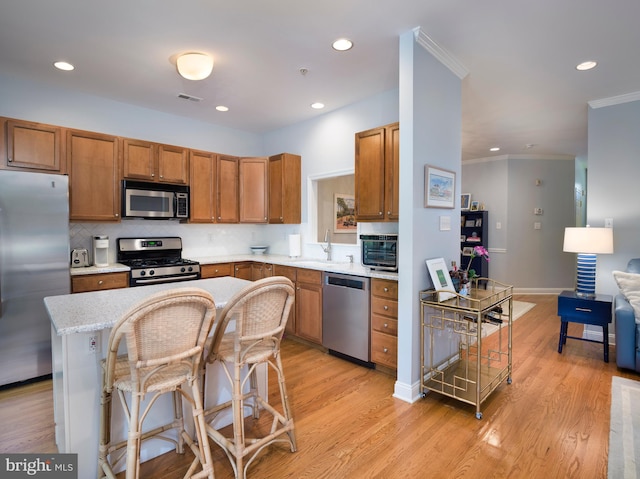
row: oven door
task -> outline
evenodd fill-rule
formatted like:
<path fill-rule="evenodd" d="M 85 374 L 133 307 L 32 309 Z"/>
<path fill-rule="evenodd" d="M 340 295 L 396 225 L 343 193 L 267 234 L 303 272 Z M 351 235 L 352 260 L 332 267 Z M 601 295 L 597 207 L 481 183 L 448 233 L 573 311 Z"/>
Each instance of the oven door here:
<path fill-rule="evenodd" d="M 124 199 L 123 217 L 153 218 L 175 218 L 174 203 L 175 193 L 170 191 L 150 190 L 127 188 L 124 195 Z"/>
<path fill-rule="evenodd" d="M 398 268 L 397 257 L 397 240 L 393 239 L 362 239 L 362 265 L 374 270 L 391 271 L 395 272 Z"/>

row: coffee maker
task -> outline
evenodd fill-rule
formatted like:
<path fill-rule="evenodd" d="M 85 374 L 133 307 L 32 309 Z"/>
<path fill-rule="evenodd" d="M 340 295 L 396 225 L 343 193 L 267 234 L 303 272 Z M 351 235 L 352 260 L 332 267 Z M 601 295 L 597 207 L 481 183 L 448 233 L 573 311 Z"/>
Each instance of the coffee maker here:
<path fill-rule="evenodd" d="M 93 252 L 94 266 L 99 267 L 106 267 L 109 263 L 108 258 L 109 244 L 109 240 L 108 236 L 93 236 Z"/>

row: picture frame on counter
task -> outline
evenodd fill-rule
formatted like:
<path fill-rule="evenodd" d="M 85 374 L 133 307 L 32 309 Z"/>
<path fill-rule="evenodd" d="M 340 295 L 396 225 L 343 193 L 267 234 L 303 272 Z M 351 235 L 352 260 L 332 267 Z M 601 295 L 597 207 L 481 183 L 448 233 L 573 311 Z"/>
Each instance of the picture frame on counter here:
<path fill-rule="evenodd" d="M 453 209 L 455 206 L 455 189 L 456 173 L 452 171 L 446 170 L 429 165 L 425 165 L 425 180 L 424 203 L 424 208 L 444 208 Z"/>
<path fill-rule="evenodd" d="M 438 294 L 438 301 L 441 302 L 456 296 L 456 293 L 446 264 L 444 258 L 435 258 L 433 259 L 429 259 L 425 261 L 434 289 Z"/>

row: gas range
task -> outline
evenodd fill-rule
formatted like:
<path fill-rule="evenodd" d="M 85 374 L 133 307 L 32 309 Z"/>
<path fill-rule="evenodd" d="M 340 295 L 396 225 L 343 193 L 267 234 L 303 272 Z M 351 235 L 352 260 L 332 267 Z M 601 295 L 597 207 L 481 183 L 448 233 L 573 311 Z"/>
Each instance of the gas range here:
<path fill-rule="evenodd" d="M 129 286 L 137 286 L 200 279 L 200 266 L 198 262 L 182 258 L 182 242 L 180 237 L 150 237 L 145 238 L 117 238 L 117 261 L 131 267 L 129 282 Z"/>

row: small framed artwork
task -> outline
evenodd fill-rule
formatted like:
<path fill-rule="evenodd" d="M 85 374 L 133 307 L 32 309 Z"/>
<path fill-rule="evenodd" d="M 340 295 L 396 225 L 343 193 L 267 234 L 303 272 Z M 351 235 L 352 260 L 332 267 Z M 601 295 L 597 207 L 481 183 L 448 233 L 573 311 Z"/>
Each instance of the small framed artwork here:
<path fill-rule="evenodd" d="M 357 225 L 355 214 L 355 199 L 354 195 L 347 194 L 335 193 L 334 196 L 334 216 L 335 222 L 334 233 L 356 233 Z"/>
<path fill-rule="evenodd" d="M 470 206 L 469 211 L 479 211 L 479 202 L 477 201 L 472 201 Z"/>
<path fill-rule="evenodd" d="M 471 200 L 471 194 L 465 193 L 461 195 L 461 211 L 469 211 Z"/>
<path fill-rule="evenodd" d="M 473 247 L 468 246 L 463 248 L 462 253 L 463 256 L 472 256 L 474 249 Z"/>
<path fill-rule="evenodd" d="M 438 293 L 438 301 L 441 302 L 456 296 L 455 290 L 445 262 L 443 258 L 436 258 L 434 259 L 426 260 L 426 265 L 434 288 Z"/>
<path fill-rule="evenodd" d="M 482 225 L 482 218 L 477 218 L 475 221 L 475 227 L 481 227 Z"/>
<path fill-rule="evenodd" d="M 448 208 L 453 209 L 455 205 L 455 172 L 442 169 L 425 164 L 425 180 L 424 203 L 424 207 L 439 208 Z"/>
<path fill-rule="evenodd" d="M 470 220 L 466 220 L 465 225 L 465 227 L 475 227 L 475 221 L 472 219 L 468 219 Z"/>

